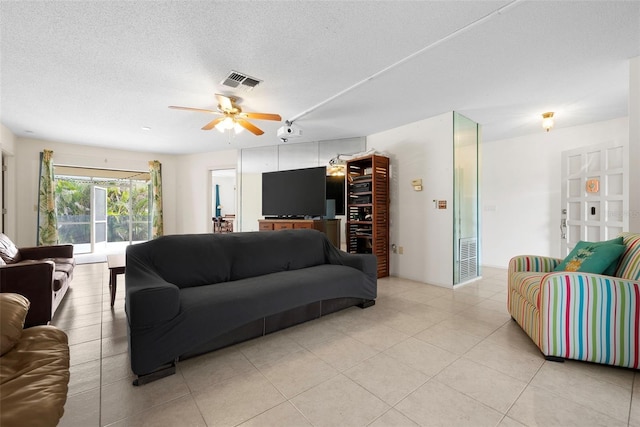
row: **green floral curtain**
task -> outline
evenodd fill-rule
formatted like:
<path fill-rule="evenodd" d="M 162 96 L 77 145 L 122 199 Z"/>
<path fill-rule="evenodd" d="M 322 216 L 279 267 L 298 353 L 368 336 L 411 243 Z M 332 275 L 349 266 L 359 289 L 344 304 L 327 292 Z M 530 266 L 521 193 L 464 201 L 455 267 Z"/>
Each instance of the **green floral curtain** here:
<path fill-rule="evenodd" d="M 57 221 L 55 205 L 55 192 L 53 163 L 52 159 L 53 151 L 45 149 L 40 155 L 40 167 L 38 224 L 38 239 L 37 243 L 39 246 L 46 245 L 54 245 L 58 243 L 58 238 Z"/>
<path fill-rule="evenodd" d="M 155 160 L 149 162 L 152 191 L 152 209 L 151 207 L 153 225 L 152 230 L 152 237 L 155 238 L 163 235 L 163 216 L 162 193 L 161 164 L 159 161 Z"/>

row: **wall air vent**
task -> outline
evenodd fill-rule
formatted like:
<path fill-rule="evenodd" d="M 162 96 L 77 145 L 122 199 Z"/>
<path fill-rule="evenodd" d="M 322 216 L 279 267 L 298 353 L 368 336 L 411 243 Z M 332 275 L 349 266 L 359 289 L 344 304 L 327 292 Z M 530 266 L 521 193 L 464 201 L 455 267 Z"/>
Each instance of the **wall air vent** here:
<path fill-rule="evenodd" d="M 477 265 L 477 242 L 476 238 L 459 238 L 459 283 L 476 278 L 478 274 Z"/>
<path fill-rule="evenodd" d="M 225 78 L 221 83 L 223 85 L 245 91 L 249 91 L 253 90 L 256 86 L 262 82 L 261 80 L 254 78 L 242 73 L 232 70 Z"/>

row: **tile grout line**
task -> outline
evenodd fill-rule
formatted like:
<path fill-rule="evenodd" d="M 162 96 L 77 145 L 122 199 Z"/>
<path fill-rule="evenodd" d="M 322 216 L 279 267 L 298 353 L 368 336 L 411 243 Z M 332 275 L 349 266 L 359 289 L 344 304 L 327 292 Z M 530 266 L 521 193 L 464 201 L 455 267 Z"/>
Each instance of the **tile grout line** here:
<path fill-rule="evenodd" d="M 533 380 L 547 362 L 546 359 L 538 368 L 535 372 L 531 377 L 524 387 L 513 401 L 506 410 L 503 417 L 500 422 L 502 422 L 503 419 L 507 417 L 509 412 L 527 389 L 528 389 L 531 384 Z M 517 418 L 513 418 L 513 419 L 522 424 L 524 424 L 524 422 L 516 419 Z"/>
<path fill-rule="evenodd" d="M 630 398 L 629 411 L 627 419 L 627 425 L 631 427 L 631 418 L 634 400 L 634 394 L 636 381 L 638 380 L 638 373 L 634 374 L 631 386 L 631 394 Z"/>
<path fill-rule="evenodd" d="M 99 391 L 98 396 L 99 400 L 98 417 L 99 425 L 102 426 L 102 407 L 103 371 L 103 336 L 104 314 L 104 309 L 102 309 L 100 319 L 100 361 L 99 368 L 100 366 L 99 381 Z M 104 273 L 101 276 L 101 284 L 100 288 L 101 292 L 100 296 L 101 304 L 101 308 L 103 308 L 104 300 Z"/>

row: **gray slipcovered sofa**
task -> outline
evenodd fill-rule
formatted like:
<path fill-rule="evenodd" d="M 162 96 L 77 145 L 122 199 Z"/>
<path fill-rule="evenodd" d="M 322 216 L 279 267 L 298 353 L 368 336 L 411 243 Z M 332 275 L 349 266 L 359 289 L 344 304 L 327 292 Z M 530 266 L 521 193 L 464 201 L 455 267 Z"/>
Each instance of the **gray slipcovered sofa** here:
<path fill-rule="evenodd" d="M 216 234 L 171 235 L 128 247 L 126 254 L 126 308 L 131 369 L 139 377 L 133 384 L 138 385 L 175 373 L 175 363 L 179 360 L 259 336 L 354 305 L 364 308 L 374 304 L 377 293 L 377 272 L 375 256 L 366 254 L 349 254 L 335 248 L 322 233 L 315 230 L 284 230 L 283 231 Z"/>

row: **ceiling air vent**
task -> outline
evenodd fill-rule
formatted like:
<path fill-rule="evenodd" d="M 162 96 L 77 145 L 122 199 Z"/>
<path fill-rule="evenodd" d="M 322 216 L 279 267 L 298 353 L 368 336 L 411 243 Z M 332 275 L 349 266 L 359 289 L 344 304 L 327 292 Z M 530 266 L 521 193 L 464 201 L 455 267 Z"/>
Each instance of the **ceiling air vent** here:
<path fill-rule="evenodd" d="M 262 81 L 239 72 L 232 70 L 225 78 L 221 83 L 221 84 L 229 87 L 236 88 L 240 90 L 249 91 L 253 90 Z"/>

